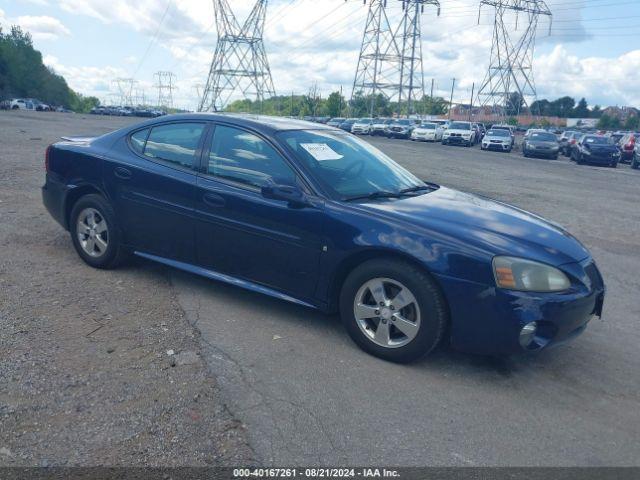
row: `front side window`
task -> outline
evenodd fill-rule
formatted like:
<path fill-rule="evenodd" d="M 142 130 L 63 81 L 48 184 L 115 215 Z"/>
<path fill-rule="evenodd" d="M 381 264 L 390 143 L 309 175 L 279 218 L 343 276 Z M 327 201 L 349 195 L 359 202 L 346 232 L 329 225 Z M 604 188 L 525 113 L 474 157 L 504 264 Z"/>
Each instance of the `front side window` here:
<path fill-rule="evenodd" d="M 168 162 L 188 168 L 192 168 L 195 155 L 200 139 L 205 128 L 205 125 L 201 123 L 178 123 L 176 124 L 161 125 L 152 128 L 145 145 L 144 150 L 144 155 L 148 157 Z"/>
<path fill-rule="evenodd" d="M 261 138 L 253 134 L 240 129 L 224 126 L 216 126 L 213 137 L 208 161 L 207 174 L 259 188 L 271 183 L 294 185 L 297 178 L 295 173 L 277 151 Z"/>
<path fill-rule="evenodd" d="M 370 144 L 348 134 L 326 130 L 306 130 L 304 131 L 284 131 L 277 134 L 281 141 L 286 144 L 298 160 L 333 197 L 339 199 L 369 195 L 381 191 L 394 193 L 410 188 L 424 186 L 423 182 Z"/>

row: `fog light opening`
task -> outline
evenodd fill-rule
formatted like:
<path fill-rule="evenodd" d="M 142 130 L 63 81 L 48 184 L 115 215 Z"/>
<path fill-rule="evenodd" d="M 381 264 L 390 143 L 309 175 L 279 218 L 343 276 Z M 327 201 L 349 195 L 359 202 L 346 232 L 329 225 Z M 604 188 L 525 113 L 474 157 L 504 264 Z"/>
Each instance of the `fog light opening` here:
<path fill-rule="evenodd" d="M 537 322 L 531 322 L 523 326 L 520 332 L 519 339 L 520 345 L 525 349 L 529 348 L 533 342 L 537 331 Z"/>

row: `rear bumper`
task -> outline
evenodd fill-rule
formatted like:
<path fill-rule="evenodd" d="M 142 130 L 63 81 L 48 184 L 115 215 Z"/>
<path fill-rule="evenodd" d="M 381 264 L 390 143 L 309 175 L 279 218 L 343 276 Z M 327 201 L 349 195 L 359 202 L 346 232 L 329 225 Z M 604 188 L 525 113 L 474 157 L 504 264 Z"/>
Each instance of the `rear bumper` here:
<path fill-rule="evenodd" d="M 61 225 L 68 230 L 65 212 L 65 201 L 67 189 L 65 185 L 59 182 L 52 180 L 48 174 L 45 185 L 41 188 L 43 204 L 51 216 Z"/>
<path fill-rule="evenodd" d="M 571 293 L 555 294 L 520 292 L 499 289 L 495 287 L 442 276 L 438 277 L 447 298 L 451 314 L 451 343 L 454 348 L 471 353 L 490 355 L 509 355 L 521 353 L 525 351 L 538 351 L 570 340 L 584 331 L 589 321 L 596 316 L 601 316 L 605 293 L 605 288 L 598 273 L 591 273 L 599 279 L 592 286 Z M 521 329 L 527 324 L 535 321 L 539 327 L 533 344 L 526 350 L 520 345 L 519 338 Z"/>

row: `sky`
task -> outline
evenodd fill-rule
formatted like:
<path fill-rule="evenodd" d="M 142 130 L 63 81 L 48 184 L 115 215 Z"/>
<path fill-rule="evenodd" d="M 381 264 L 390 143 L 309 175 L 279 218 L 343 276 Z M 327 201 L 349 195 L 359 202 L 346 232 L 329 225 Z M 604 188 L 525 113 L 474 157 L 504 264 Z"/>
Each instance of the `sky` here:
<path fill-rule="evenodd" d="M 175 106 L 188 109 L 196 109 L 198 87 L 206 82 L 217 39 L 212 0 L 0 0 L 0 26 L 19 25 L 32 34 L 35 47 L 42 52 L 45 63 L 66 78 L 71 87 L 82 94 L 98 96 L 103 103 L 110 103 L 117 88 L 114 81 L 118 78 L 135 78 L 138 95 L 144 94 L 151 104 L 158 96 L 154 74 L 159 71 L 172 71 L 176 77 Z M 640 88 L 637 81 L 640 60 L 640 0 L 546 0 L 553 15 L 550 34 L 548 19 L 541 19 L 537 34 L 533 70 L 538 97 L 553 99 L 566 95 L 586 98 L 590 105 L 640 105 Z M 342 87 L 346 97 L 351 93 L 367 12 L 362 0 L 269 0 L 264 41 L 277 94 L 306 93 L 315 84 L 324 96 Z M 486 73 L 490 57 L 493 19 L 490 8 L 485 6 L 478 17 L 478 0 L 441 0 L 440 16 L 435 7 L 427 5 L 421 18 L 424 77 L 428 90 L 433 78 L 436 95 L 449 98 L 453 77 L 457 81 L 453 101 L 468 103 L 473 85 L 481 83 Z M 256 0 L 228 0 L 241 23 Z M 388 11 L 393 23 L 401 11 L 401 1 L 388 0 Z M 517 35 L 515 19 L 507 19 L 508 27 Z"/>

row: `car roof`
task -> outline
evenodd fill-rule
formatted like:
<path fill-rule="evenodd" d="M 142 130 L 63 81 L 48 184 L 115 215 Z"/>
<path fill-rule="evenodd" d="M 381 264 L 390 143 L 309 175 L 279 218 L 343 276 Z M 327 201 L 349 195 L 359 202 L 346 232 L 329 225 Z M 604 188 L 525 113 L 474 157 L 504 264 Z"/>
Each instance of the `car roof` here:
<path fill-rule="evenodd" d="M 176 114 L 164 116 L 160 119 L 154 119 L 147 122 L 150 125 L 172 121 L 189 121 L 187 120 L 200 121 L 204 120 L 213 121 L 218 121 L 233 125 L 249 127 L 253 128 L 264 133 L 270 134 L 278 131 L 295 130 L 336 130 L 335 128 L 322 124 L 301 120 L 272 116 L 251 114 L 203 113 L 188 113 L 184 114 Z"/>

